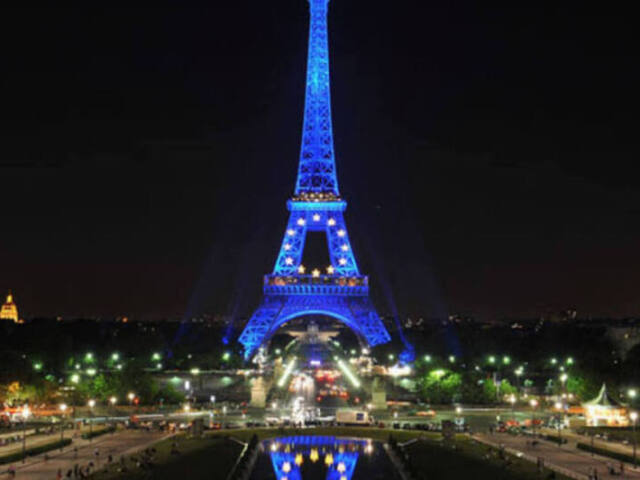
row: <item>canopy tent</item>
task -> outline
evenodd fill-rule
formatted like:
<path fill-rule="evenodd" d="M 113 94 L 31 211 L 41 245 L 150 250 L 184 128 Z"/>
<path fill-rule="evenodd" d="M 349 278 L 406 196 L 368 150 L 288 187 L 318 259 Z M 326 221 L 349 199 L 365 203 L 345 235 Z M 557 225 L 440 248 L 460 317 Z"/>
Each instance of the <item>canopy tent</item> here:
<path fill-rule="evenodd" d="M 609 394 L 604 382 L 598 394 L 594 399 L 584 403 L 586 422 L 588 426 L 618 426 L 623 427 L 629 425 L 627 410 L 623 405 Z"/>

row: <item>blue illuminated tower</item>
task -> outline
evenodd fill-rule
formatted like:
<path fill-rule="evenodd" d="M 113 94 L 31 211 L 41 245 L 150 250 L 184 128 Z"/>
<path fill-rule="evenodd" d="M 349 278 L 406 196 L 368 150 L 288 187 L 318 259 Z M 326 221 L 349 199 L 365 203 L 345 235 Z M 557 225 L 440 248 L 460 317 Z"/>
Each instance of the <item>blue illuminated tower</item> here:
<path fill-rule="evenodd" d="M 301 149 L 295 194 L 287 203 L 290 216 L 273 272 L 264 277 L 263 300 L 247 324 L 239 339 L 245 349 L 246 359 L 286 321 L 305 315 L 326 315 L 340 320 L 357 333 L 360 338 L 371 346 L 387 342 L 391 339 L 369 298 L 368 277 L 360 274 L 351 245 L 343 215 L 346 205 L 339 193 L 334 153 L 331 114 L 327 19 L 328 0 L 310 0 L 310 21 L 305 106 Z M 326 233 L 330 265 L 303 265 L 302 261 L 306 235 L 308 231 L 319 231 Z"/>

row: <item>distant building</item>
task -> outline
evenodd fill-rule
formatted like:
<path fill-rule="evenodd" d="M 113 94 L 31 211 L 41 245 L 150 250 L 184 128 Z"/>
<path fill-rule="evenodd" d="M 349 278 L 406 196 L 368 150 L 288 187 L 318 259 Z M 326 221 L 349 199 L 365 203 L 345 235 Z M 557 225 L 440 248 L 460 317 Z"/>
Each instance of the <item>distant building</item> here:
<path fill-rule="evenodd" d="M 14 302 L 10 291 L 7 296 L 6 301 L 2 306 L 0 310 L 0 320 L 11 320 L 18 324 L 23 322 L 19 319 L 17 307 Z"/>

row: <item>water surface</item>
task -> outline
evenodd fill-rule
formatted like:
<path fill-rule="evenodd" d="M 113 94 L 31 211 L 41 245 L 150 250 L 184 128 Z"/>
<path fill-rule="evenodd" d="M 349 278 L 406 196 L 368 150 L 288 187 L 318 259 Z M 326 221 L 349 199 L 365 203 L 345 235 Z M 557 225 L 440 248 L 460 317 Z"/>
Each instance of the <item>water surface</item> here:
<path fill-rule="evenodd" d="M 394 480 L 399 478 L 382 445 L 369 439 L 336 437 L 332 436 L 292 436 L 275 438 L 262 442 L 261 451 L 252 474 L 251 480 L 368 480 Z"/>

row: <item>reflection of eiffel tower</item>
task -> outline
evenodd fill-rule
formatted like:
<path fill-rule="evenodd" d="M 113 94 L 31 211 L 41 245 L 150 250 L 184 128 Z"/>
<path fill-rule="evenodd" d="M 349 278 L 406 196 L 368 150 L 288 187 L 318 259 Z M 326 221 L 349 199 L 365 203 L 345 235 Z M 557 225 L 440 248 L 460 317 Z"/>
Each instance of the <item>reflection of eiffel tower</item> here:
<path fill-rule="evenodd" d="M 317 473 L 326 470 L 326 480 L 338 480 L 342 479 L 351 480 L 361 453 L 369 454 L 373 452 L 373 446 L 370 441 L 359 439 L 347 439 L 324 436 L 297 436 L 295 437 L 284 437 L 272 439 L 268 448 L 272 466 L 277 479 L 302 480 L 303 476 L 303 465 L 315 464 L 313 470 Z"/>
<path fill-rule="evenodd" d="M 351 246 L 343 216 L 346 204 L 339 194 L 334 155 L 331 117 L 327 22 L 327 0 L 309 0 L 311 13 L 303 132 L 298 174 L 294 197 L 286 203 L 291 214 L 273 272 L 264 278 L 264 298 L 246 326 L 239 339 L 245 349 L 245 358 L 249 356 L 287 320 L 307 314 L 318 314 L 330 316 L 344 322 L 371 346 L 389 341 L 390 337 L 368 296 L 368 277 L 360 274 Z M 302 258 L 306 235 L 310 231 L 325 232 L 329 249 L 330 265 L 314 266 L 308 273 L 302 263 Z"/>

